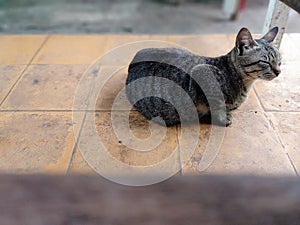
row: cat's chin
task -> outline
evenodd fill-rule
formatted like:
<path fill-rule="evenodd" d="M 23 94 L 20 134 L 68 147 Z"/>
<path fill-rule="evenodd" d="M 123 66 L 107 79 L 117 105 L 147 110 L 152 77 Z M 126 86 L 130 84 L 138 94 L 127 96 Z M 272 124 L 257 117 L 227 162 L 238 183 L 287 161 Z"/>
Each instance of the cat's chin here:
<path fill-rule="evenodd" d="M 270 81 L 277 77 L 276 75 L 272 74 L 268 74 L 270 73 L 266 74 L 265 74 L 259 77 L 259 78 L 263 80 Z"/>

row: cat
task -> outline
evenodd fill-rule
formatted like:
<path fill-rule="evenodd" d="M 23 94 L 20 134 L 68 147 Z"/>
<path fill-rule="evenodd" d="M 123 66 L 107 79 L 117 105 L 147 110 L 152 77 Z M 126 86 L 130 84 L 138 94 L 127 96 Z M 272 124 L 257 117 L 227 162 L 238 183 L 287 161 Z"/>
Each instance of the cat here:
<path fill-rule="evenodd" d="M 215 118 L 214 123 L 221 125 L 229 126 L 232 122 L 231 111 L 239 107 L 246 99 L 249 91 L 253 83 L 256 79 L 271 80 L 275 78 L 280 74 L 281 56 L 278 50 L 272 43 L 278 32 L 278 27 L 274 27 L 260 39 L 254 39 L 247 28 L 242 28 L 238 33 L 236 37 L 235 47 L 226 55 L 214 58 L 210 57 L 198 56 L 187 50 L 179 48 L 148 48 L 140 50 L 134 57 L 128 68 L 128 75 L 126 81 L 126 96 L 136 109 L 148 119 L 166 126 L 170 126 L 184 122 L 190 122 L 196 118 L 192 114 L 196 109 L 197 115 L 196 120 L 204 116 L 211 115 L 213 111 Z M 221 91 L 222 98 L 213 96 L 218 94 L 218 88 Z M 179 86 L 186 94 L 180 92 L 178 88 Z M 189 100 L 184 96 L 188 94 Z M 193 105 L 189 104 L 190 100 Z"/>

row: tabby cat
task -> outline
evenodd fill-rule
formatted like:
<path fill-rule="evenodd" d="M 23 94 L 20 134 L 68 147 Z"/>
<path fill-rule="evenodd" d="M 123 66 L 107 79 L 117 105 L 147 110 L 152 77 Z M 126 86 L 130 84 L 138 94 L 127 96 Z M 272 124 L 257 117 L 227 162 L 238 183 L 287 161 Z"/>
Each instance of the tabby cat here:
<path fill-rule="evenodd" d="M 178 48 L 149 48 L 141 50 L 136 54 L 129 66 L 128 75 L 126 82 L 126 93 L 129 100 L 139 112 L 149 119 L 162 124 L 169 126 L 188 121 L 195 120 L 191 113 L 193 107 L 197 113 L 196 121 L 203 116 L 208 115 L 212 115 L 213 110 L 216 117 L 215 122 L 219 124 L 229 126 L 232 122 L 231 111 L 237 108 L 246 100 L 249 90 L 256 79 L 271 80 L 280 74 L 281 56 L 279 52 L 272 44 L 278 32 L 278 27 L 274 27 L 260 39 L 253 39 L 251 34 L 247 28 L 242 28 L 237 35 L 235 46 L 227 55 L 213 58 L 200 56 L 194 54 L 184 49 Z M 186 93 L 178 92 L 178 86 Z M 141 82 L 137 82 L 142 78 L 147 78 Z M 217 97 L 219 88 L 221 96 Z M 188 104 L 189 98 L 193 105 Z M 184 96 L 188 93 L 188 99 Z"/>

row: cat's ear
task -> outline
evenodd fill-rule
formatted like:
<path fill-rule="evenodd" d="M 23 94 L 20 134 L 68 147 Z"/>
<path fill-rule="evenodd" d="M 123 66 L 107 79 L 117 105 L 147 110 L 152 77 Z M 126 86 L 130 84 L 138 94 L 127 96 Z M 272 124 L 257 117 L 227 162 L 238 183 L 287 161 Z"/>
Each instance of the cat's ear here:
<path fill-rule="evenodd" d="M 278 27 L 273 27 L 268 33 L 264 35 L 261 39 L 263 39 L 270 43 L 271 42 L 274 40 L 278 32 Z"/>
<path fill-rule="evenodd" d="M 245 51 L 249 50 L 250 49 L 254 46 L 256 45 L 256 44 L 250 32 L 247 28 L 242 28 L 239 32 L 236 38 L 236 46 L 238 50 L 238 54 L 241 55 L 243 55 Z"/>

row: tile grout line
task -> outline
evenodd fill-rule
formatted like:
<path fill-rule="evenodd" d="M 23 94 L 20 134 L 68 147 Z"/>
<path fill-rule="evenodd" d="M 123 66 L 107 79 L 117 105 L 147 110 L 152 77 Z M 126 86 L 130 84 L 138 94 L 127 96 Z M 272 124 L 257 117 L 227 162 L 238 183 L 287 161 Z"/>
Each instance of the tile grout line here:
<path fill-rule="evenodd" d="M 17 84 L 21 79 L 23 76 L 25 72 L 31 64 L 36 56 L 40 51 L 43 47 L 49 38 L 49 35 L 47 35 L 44 40 L 40 46 L 36 51 L 24 68 L 21 72 L 20 74 L 14 83 L 11 87 L 7 94 L 5 96 L 0 103 L 0 108 L 2 105 L 6 100 Z"/>
<path fill-rule="evenodd" d="M 94 82 L 90 83 L 92 84 L 89 91 L 88 96 L 88 98 L 86 108 L 84 111 L 84 115 L 83 119 L 81 123 L 80 129 L 77 136 L 75 144 L 72 150 L 72 154 L 69 161 L 67 169 L 65 174 L 68 175 L 70 172 L 73 162 L 75 155 L 75 154 L 77 151 L 79 141 L 81 136 L 82 130 L 83 130 L 87 115 L 89 112 L 88 108 L 90 104 L 90 98 L 92 94 L 92 92 L 94 88 Z M 106 43 L 107 45 L 107 38 L 105 38 L 103 48 L 104 50 Z M 101 68 L 101 66 L 98 66 L 97 70 L 98 68 L 97 74 L 98 74 Z M 93 75 L 93 80 L 96 79 Z M 95 110 L 92 110 L 92 112 L 95 112 Z M 89 69 L 88 67 L 87 71 Z"/>
<path fill-rule="evenodd" d="M 68 165 L 67 169 L 65 173 L 65 175 L 68 175 L 70 173 L 71 167 L 72 166 L 75 154 L 77 151 L 78 143 L 81 136 L 82 131 L 84 126 L 87 114 L 87 111 L 85 111 L 84 116 L 82 120 L 81 124 L 77 137 L 75 137 L 75 141 L 76 140 L 72 150 L 72 152 Z"/>
<path fill-rule="evenodd" d="M 267 113 L 267 110 L 264 106 L 259 96 L 255 87 L 253 85 L 253 89 L 256 96 L 260 104 L 260 105 L 265 113 L 266 111 Z"/>
<path fill-rule="evenodd" d="M 277 131 L 272 121 L 267 115 L 265 112 L 265 116 L 268 121 L 268 122 L 272 128 L 275 133 L 277 138 L 289 161 L 297 177 L 298 175 L 299 177 L 299 174 L 294 163 L 293 162 L 288 152 L 285 147 L 284 142 L 283 144 L 282 139 L 280 135 Z"/>

